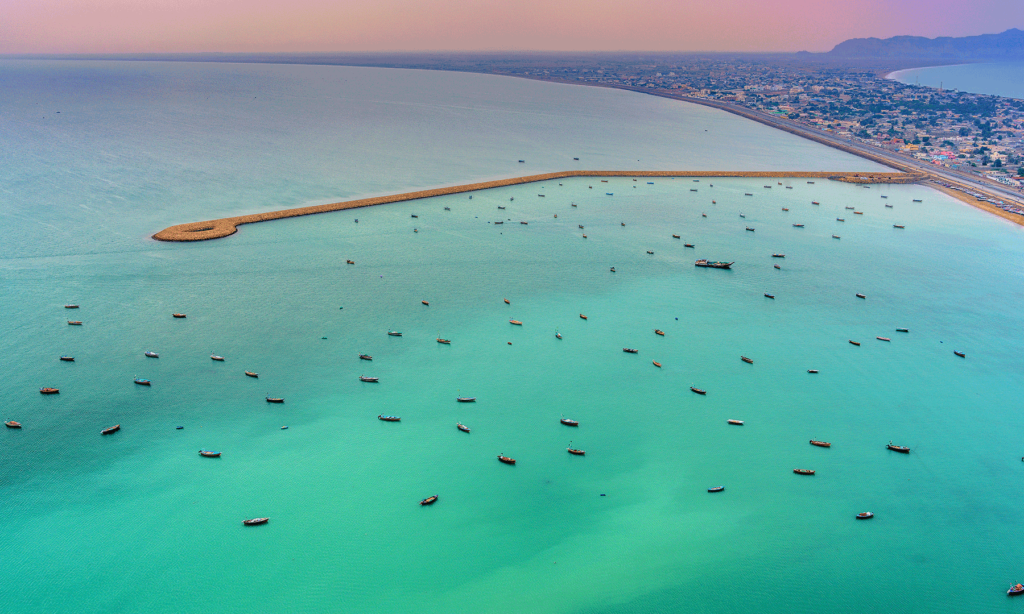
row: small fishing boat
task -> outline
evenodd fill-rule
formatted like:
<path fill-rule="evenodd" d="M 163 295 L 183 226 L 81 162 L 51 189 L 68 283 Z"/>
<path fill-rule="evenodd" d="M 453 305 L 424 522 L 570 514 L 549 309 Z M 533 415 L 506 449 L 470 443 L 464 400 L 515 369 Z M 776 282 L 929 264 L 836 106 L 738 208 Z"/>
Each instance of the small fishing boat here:
<path fill-rule="evenodd" d="M 647 254 L 652 255 L 654 254 L 654 252 L 650 250 L 647 250 Z"/>
<path fill-rule="evenodd" d="M 172 317 L 174 318 L 183 319 L 187 317 L 186 314 L 182 313 L 172 313 Z"/>
<path fill-rule="evenodd" d="M 793 227 L 800 228 L 802 228 L 806 225 L 802 224 L 792 224 Z"/>
<path fill-rule="evenodd" d="M 588 318 L 587 316 L 583 314 L 579 314 L 579 317 L 582 319 L 587 320 Z"/>
<path fill-rule="evenodd" d="M 748 196 L 753 196 L 753 194 L 751 193 L 746 193 L 743 195 Z"/>
<path fill-rule="evenodd" d="M 831 443 L 823 441 L 815 440 L 810 440 L 809 442 L 810 444 L 815 446 L 829 448 L 831 447 Z"/>
<path fill-rule="evenodd" d="M 633 348 L 623 348 L 623 352 L 628 353 L 634 353 L 634 354 L 638 353 L 638 350 Z"/>
<path fill-rule="evenodd" d="M 744 421 L 740 420 L 733 419 L 729 419 L 728 418 L 727 423 L 733 425 L 744 425 Z"/>
<path fill-rule="evenodd" d="M 438 500 L 438 495 L 434 495 L 424 499 L 420 501 L 420 505 L 423 506 L 431 505 Z"/>
<path fill-rule="evenodd" d="M 571 206 L 575 208 L 576 207 L 578 207 L 578 205 L 574 203 L 572 203 Z"/>
<path fill-rule="evenodd" d="M 464 403 L 476 402 L 476 397 L 457 397 L 457 402 Z"/>
<path fill-rule="evenodd" d="M 751 359 L 747 357 L 743 356 L 741 356 L 741 360 L 744 362 L 749 364 L 753 364 L 754 361 Z"/>
<path fill-rule="evenodd" d="M 681 238 L 680 235 L 674 234 L 672 234 L 672 238 L 676 239 L 680 239 Z"/>
<path fill-rule="evenodd" d="M 135 384 L 145 386 L 151 386 L 151 381 L 147 379 L 137 378 L 135 378 L 134 381 Z"/>
<path fill-rule="evenodd" d="M 507 299 L 503 299 L 505 304 L 509 304 L 510 306 L 510 301 Z"/>
<path fill-rule="evenodd" d="M 794 469 L 793 472 L 797 474 L 804 475 L 813 475 L 815 474 L 815 470 L 803 469 Z"/>
<path fill-rule="evenodd" d="M 778 270 L 781 270 L 781 266 L 776 264 L 777 265 L 773 265 L 773 269 L 774 268 Z"/>
<path fill-rule="evenodd" d="M 470 433 L 471 429 L 468 427 L 460 423 L 457 423 L 457 429 L 461 431 L 466 433 Z"/>
<path fill-rule="evenodd" d="M 723 486 L 715 486 L 717 487 L 711 487 L 706 490 L 710 493 L 720 492 L 724 491 L 725 487 Z"/>
<path fill-rule="evenodd" d="M 498 460 L 503 463 L 511 465 L 515 465 L 516 464 L 516 460 L 512 458 L 502 455 L 498 455 Z"/>
<path fill-rule="evenodd" d="M 387 335 L 392 336 L 401 337 L 402 335 L 402 333 L 397 331 L 388 331 Z"/>
<path fill-rule="evenodd" d="M 783 206 L 782 211 L 787 212 L 789 211 L 789 208 L 784 207 Z"/>
<path fill-rule="evenodd" d="M 499 206 L 497 207 L 499 210 L 503 210 L 507 208 L 504 206 Z"/>
<path fill-rule="evenodd" d="M 817 201 L 812 201 L 811 204 L 814 205 L 819 205 L 821 204 Z"/>
<path fill-rule="evenodd" d="M 245 371 L 244 374 L 249 377 L 255 378 L 259 377 L 258 373 L 250 371 Z"/>
<path fill-rule="evenodd" d="M 418 218 L 418 215 L 414 214 L 411 214 L 411 218 Z"/>
<path fill-rule="evenodd" d="M 853 210 L 856 208 L 851 206 L 845 206 L 847 207 L 843 207 L 847 210 Z"/>
<path fill-rule="evenodd" d="M 866 299 L 866 295 L 865 295 L 861 293 L 856 293 L 856 295 L 855 295 L 857 298 Z"/>
<path fill-rule="evenodd" d="M 214 458 L 218 458 L 221 456 L 221 452 L 214 451 L 208 450 L 200 450 L 199 453 L 200 456 Z"/>
<path fill-rule="evenodd" d="M 701 395 L 706 395 L 706 390 L 701 389 L 694 386 L 689 387 L 693 392 L 698 394 Z"/>
<path fill-rule="evenodd" d="M 600 180 L 600 182 L 607 183 L 608 183 L 608 180 Z"/>
<path fill-rule="evenodd" d="M 243 525 L 248 526 L 253 526 L 265 524 L 269 522 L 269 517 L 261 517 L 257 518 L 247 519 L 243 520 Z"/>
<path fill-rule="evenodd" d="M 1017 583 L 1017 584 L 1010 587 L 1007 591 L 1007 596 L 1014 596 L 1024 594 L 1024 584 Z"/>
<path fill-rule="evenodd" d="M 559 422 L 564 425 L 574 427 L 578 427 L 579 425 L 578 421 L 562 417 Z"/>
<path fill-rule="evenodd" d="M 223 356 L 215 355 L 211 355 L 210 358 L 214 361 L 219 361 L 223 362 L 225 360 Z"/>
<path fill-rule="evenodd" d="M 702 217 L 705 218 L 707 217 L 706 213 L 702 213 Z"/>
<path fill-rule="evenodd" d="M 661 363 L 656 361 L 652 361 L 652 364 L 657 367 L 661 369 L 662 365 Z"/>
<path fill-rule="evenodd" d="M 773 253 L 772 256 L 774 258 L 785 258 L 785 255 L 780 253 Z"/>
<path fill-rule="evenodd" d="M 655 329 L 654 331 L 656 335 L 663 336 L 666 334 L 661 330 L 659 329 Z"/>
<path fill-rule="evenodd" d="M 7 428 L 18 429 L 22 428 L 22 424 L 16 421 L 11 420 L 4 423 Z"/>
<path fill-rule="evenodd" d="M 966 357 L 964 352 L 958 351 L 954 351 L 953 353 L 957 356 L 964 358 Z"/>
<path fill-rule="evenodd" d="M 581 223 L 581 225 L 578 225 L 579 230 L 580 229 L 584 229 L 584 227 Z"/>
<path fill-rule="evenodd" d="M 858 211 L 854 211 L 854 214 L 857 215 L 863 215 L 863 212 Z"/>
<path fill-rule="evenodd" d="M 70 362 L 74 362 L 74 357 L 70 356 L 60 356 L 60 361 Z"/>
<path fill-rule="evenodd" d="M 683 247 L 688 248 L 692 248 L 696 247 L 693 245 L 695 244 L 687 243 L 683 245 L 685 246 Z"/>
<path fill-rule="evenodd" d="M 584 234 L 583 233 L 582 238 L 586 239 L 588 237 L 586 236 L 588 235 Z"/>
<path fill-rule="evenodd" d="M 858 513 L 856 516 L 857 519 L 868 519 L 873 518 L 874 514 L 871 512 L 861 512 L 863 513 Z"/>
<path fill-rule="evenodd" d="M 509 322 L 510 324 L 515 325 L 521 326 L 523 324 L 522 321 L 514 320 L 515 319 L 510 319 Z"/>
<path fill-rule="evenodd" d="M 920 199 L 913 199 L 912 203 L 913 202 L 916 202 L 919 203 L 923 201 Z"/>
<path fill-rule="evenodd" d="M 888 208 L 893 208 L 893 206 L 889 204 L 885 204 L 885 207 Z"/>
<path fill-rule="evenodd" d="M 903 225 L 898 225 L 894 224 L 893 227 L 899 229 L 903 229 L 906 227 Z"/>
<path fill-rule="evenodd" d="M 700 259 L 695 262 L 695 266 L 700 267 L 706 268 L 710 268 L 729 269 L 734 262 L 730 262 L 710 261 L 706 259 Z"/>
<path fill-rule="evenodd" d="M 82 321 L 72 321 L 70 320 L 66 322 L 69 325 L 76 326 L 80 326 L 82 325 Z"/>
<path fill-rule="evenodd" d="M 832 237 L 834 239 L 839 239 L 842 238 L 838 235 L 833 234 Z"/>
<path fill-rule="evenodd" d="M 159 354 L 156 352 L 151 351 L 147 351 L 143 354 L 147 357 L 154 358 L 159 358 Z"/>
<path fill-rule="evenodd" d="M 528 222 L 524 221 L 521 221 L 520 224 L 523 225 L 528 225 Z"/>
<path fill-rule="evenodd" d="M 745 218 L 745 216 L 742 212 L 741 214 L 740 212 L 739 217 L 744 218 Z"/>
<path fill-rule="evenodd" d="M 746 231 L 754 232 L 755 230 L 754 228 L 750 227 L 745 227 L 746 229 Z"/>
<path fill-rule="evenodd" d="M 876 336 L 876 339 L 879 340 L 889 342 L 891 342 L 891 339 L 886 337 Z"/>
<path fill-rule="evenodd" d="M 39 392 L 42 394 L 47 395 L 52 394 L 56 394 L 60 393 L 58 388 L 44 387 L 45 388 L 40 388 Z"/>
<path fill-rule="evenodd" d="M 429 306 L 429 302 L 425 300 L 424 300 L 420 302 L 424 305 Z"/>
<path fill-rule="evenodd" d="M 910 454 L 910 448 L 905 446 L 901 446 L 895 445 L 890 441 L 887 445 L 887 449 L 901 453 L 906 454 Z"/>
<path fill-rule="evenodd" d="M 555 336 L 558 339 L 562 339 L 562 337 L 560 333 L 556 331 Z"/>
<path fill-rule="evenodd" d="M 861 344 L 862 343 L 851 340 L 848 340 L 848 341 L 851 345 L 860 346 Z"/>
<path fill-rule="evenodd" d="M 119 431 L 121 427 L 119 424 L 101 430 L 101 435 L 107 435 Z"/>
<path fill-rule="evenodd" d="M 837 218 L 835 219 L 839 222 L 844 222 L 846 221 L 842 218 Z"/>
<path fill-rule="evenodd" d="M 444 207 L 445 212 L 446 211 L 450 211 L 451 210 L 450 207 Z"/>
<path fill-rule="evenodd" d="M 775 299 L 775 296 L 772 294 L 768 293 L 764 293 L 764 296 L 770 299 Z"/>
<path fill-rule="evenodd" d="M 624 227 L 626 226 L 624 222 L 620 222 L 620 224 L 623 228 Z"/>
<path fill-rule="evenodd" d="M 907 333 L 910 331 L 906 328 L 898 328 L 897 327 L 896 332 L 900 332 Z"/>
<path fill-rule="evenodd" d="M 264 399 L 269 403 L 284 403 L 284 399 L 279 397 L 272 397 L 268 396 Z"/>
<path fill-rule="evenodd" d="M 573 455 L 578 455 L 582 456 L 585 455 L 585 451 L 580 449 L 576 449 L 569 447 L 567 447 L 568 454 L 569 453 Z"/>
<path fill-rule="evenodd" d="M 66 309 L 78 309 L 80 305 L 76 304 L 65 304 L 64 307 Z"/>
<path fill-rule="evenodd" d="M 401 418 L 397 416 L 389 415 L 378 415 L 378 419 L 382 421 L 397 422 L 401 420 Z"/>
<path fill-rule="evenodd" d="M 436 338 L 437 343 L 442 344 L 450 345 L 451 341 L 447 339 L 440 338 Z"/>
<path fill-rule="evenodd" d="M 346 260 L 346 263 L 349 265 L 353 265 L 355 264 L 354 261 L 350 260 Z"/>
<path fill-rule="evenodd" d="M 820 372 L 816 369 L 808 369 L 807 372 L 811 374 L 816 374 Z"/>
<path fill-rule="evenodd" d="M 616 271 L 615 267 L 610 267 L 610 272 L 616 272 Z"/>
<path fill-rule="evenodd" d="M 379 382 L 379 378 L 377 377 L 373 377 L 365 376 L 361 375 L 360 377 L 359 375 L 359 380 L 364 382 L 375 383 Z"/>

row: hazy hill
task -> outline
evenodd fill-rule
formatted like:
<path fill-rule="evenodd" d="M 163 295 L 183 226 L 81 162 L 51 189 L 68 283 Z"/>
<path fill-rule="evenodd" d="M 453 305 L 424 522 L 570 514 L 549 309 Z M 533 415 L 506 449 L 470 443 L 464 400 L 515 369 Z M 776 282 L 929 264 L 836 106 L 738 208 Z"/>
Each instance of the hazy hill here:
<path fill-rule="evenodd" d="M 929 38 L 909 36 L 899 36 L 886 39 L 871 38 L 851 39 L 837 45 L 825 55 L 837 59 L 916 59 L 932 61 L 1009 60 L 1016 59 L 1024 59 L 1024 31 L 1014 28 L 1001 33 L 956 38 L 950 37 Z"/>

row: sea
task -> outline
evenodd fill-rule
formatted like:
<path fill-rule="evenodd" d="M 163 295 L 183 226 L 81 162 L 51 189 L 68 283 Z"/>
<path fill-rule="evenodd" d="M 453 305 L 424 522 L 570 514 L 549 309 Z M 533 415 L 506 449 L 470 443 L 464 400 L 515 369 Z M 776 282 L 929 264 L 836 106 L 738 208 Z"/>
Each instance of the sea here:
<path fill-rule="evenodd" d="M 971 93 L 994 95 L 1012 98 L 1024 99 L 1024 62 L 998 62 L 952 65 L 909 69 L 893 72 L 887 77 L 909 85 L 918 85 L 949 90 L 958 90 Z"/>
<path fill-rule="evenodd" d="M 0 612 L 552 612 L 1018 612 L 1006 589 L 1024 578 L 1024 554 L 1016 540 L 1022 518 L 1020 400 L 1024 395 L 1024 249 L 1020 227 L 924 187 L 776 178 L 572 178 L 244 226 L 230 238 L 198 243 L 160 243 L 148 237 L 172 224 L 442 185 L 566 169 L 882 170 L 872 163 L 715 110 L 629 92 L 471 74 L 341 67 L 130 62 L 0 61 L 0 370 L 1 418 L 24 426 L 0 431 Z M 697 258 L 734 262 L 730 270 L 694 267 Z M 885 449 L 888 442 L 912 448 L 907 455 Z M 265 526 L 242 526 L 252 517 L 270 517 Z"/>

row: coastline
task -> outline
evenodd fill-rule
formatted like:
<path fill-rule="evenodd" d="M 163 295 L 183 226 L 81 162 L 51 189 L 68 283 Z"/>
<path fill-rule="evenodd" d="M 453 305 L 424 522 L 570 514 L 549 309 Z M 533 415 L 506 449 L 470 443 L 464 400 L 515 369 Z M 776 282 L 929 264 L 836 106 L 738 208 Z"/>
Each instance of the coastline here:
<path fill-rule="evenodd" d="M 572 177 L 729 177 L 817 178 L 854 183 L 916 183 L 925 178 L 921 173 L 842 172 L 727 171 L 613 171 L 564 171 L 467 184 L 311 206 L 286 209 L 255 214 L 173 225 L 151 235 L 154 240 L 170 242 L 182 242 L 203 241 L 226 237 L 235 233 L 239 225 L 401 202 L 551 180 Z"/>

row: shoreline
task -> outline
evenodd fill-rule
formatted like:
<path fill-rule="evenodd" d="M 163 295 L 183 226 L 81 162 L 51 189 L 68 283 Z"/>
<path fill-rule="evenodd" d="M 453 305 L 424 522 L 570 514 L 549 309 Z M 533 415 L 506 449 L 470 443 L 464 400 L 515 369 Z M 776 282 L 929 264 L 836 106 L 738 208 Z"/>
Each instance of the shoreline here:
<path fill-rule="evenodd" d="M 211 240 L 226 237 L 236 233 L 241 225 L 261 222 L 421 199 L 572 177 L 684 177 L 811 178 L 826 179 L 851 183 L 917 183 L 925 178 L 921 173 L 757 171 L 613 171 L 566 171 L 524 176 L 345 201 L 314 206 L 300 207 L 247 215 L 173 225 L 151 235 L 154 240 L 169 242 L 187 242 Z"/>

